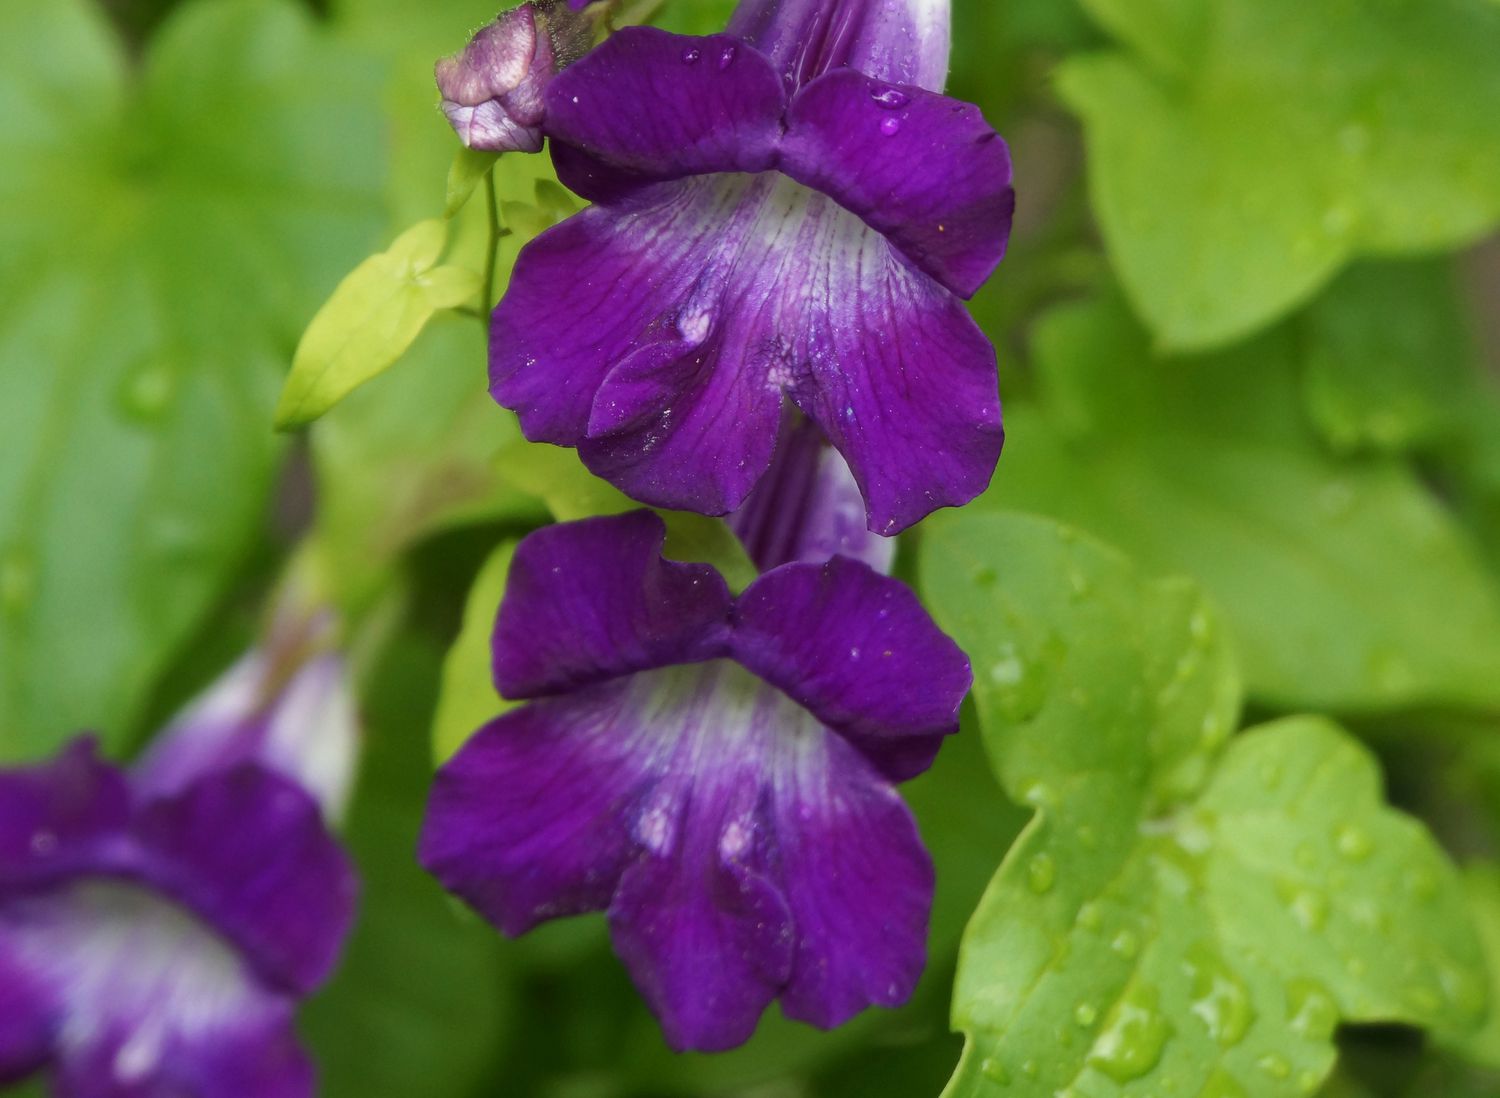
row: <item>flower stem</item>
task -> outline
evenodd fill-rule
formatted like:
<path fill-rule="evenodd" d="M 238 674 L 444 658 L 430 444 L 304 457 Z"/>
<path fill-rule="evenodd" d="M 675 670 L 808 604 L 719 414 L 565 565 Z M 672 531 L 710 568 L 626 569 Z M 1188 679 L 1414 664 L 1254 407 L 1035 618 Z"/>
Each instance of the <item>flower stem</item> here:
<path fill-rule="evenodd" d="M 499 219 L 498 200 L 494 178 L 494 166 L 485 174 L 486 194 L 486 205 L 489 227 L 489 238 L 486 255 L 483 286 L 483 295 L 479 318 L 482 325 L 488 330 L 488 317 L 495 304 L 494 288 L 498 248 L 503 235 Z"/>

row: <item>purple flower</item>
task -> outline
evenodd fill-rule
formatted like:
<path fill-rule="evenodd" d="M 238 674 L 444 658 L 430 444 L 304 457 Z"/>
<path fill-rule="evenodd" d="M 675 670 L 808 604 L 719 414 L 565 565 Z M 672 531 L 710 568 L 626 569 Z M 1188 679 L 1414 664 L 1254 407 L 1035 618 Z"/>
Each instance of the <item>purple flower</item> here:
<path fill-rule="evenodd" d="M 664 524 L 647 511 L 548 528 L 528 537 L 517 550 L 494 638 L 494 674 L 503 695 L 530 701 L 481 729 L 437 775 L 419 854 L 429 871 L 509 935 L 552 918 L 606 908 L 615 948 L 677 1049 L 723 1050 L 747 1039 L 774 998 L 790 1017 L 831 1028 L 868 1006 L 903 1003 L 920 975 L 933 881 L 930 861 L 894 784 L 928 768 L 970 684 L 969 663 L 902 584 L 848 558 L 775 567 L 735 598 L 712 567 L 663 560 Z"/>
<path fill-rule="evenodd" d="M 729 34 L 690 39 L 643 27 L 623 30 L 555 79 L 546 93 L 546 125 L 560 179 L 595 205 L 546 232 L 524 249 L 491 324 L 490 391 L 518 414 L 528 438 L 576 447 L 588 467 L 640 501 L 719 515 L 739 507 L 773 459 L 787 400 L 817 424 L 846 459 L 864 495 L 870 529 L 892 535 L 939 507 L 967 502 L 987 486 L 1003 441 L 995 353 L 962 305 L 995 269 L 1005 249 L 1013 206 L 1009 151 L 975 108 L 937 94 L 946 66 L 948 6 L 935 0 L 760 0 L 742 5 Z"/>
<path fill-rule="evenodd" d="M 137 1098 L 167 1094 L 203 1098 L 305 1098 L 313 1093 L 313 1071 L 295 1038 L 292 1018 L 298 1001 L 324 983 L 351 924 L 356 886 L 352 866 L 325 826 L 318 793 L 340 798 L 353 740 L 340 669 L 330 656 L 290 669 L 270 651 L 249 656 L 179 720 L 133 773 L 98 759 L 92 740 L 82 737 L 46 764 L 0 772 L 0 1085 L 46 1069 L 64 1098 Z M 290 672 L 291 680 L 278 692 L 272 683 Z"/>
<path fill-rule="evenodd" d="M 536 0 L 507 11 L 478 31 L 462 51 L 437 62 L 434 73 L 442 98 L 441 108 L 463 144 L 471 148 L 495 152 L 539 152 L 543 146 L 544 91 L 559 69 L 584 51 L 591 35 L 590 23 L 563 10 L 555 0 Z M 586 5 L 575 0 L 568 6 L 576 12 Z"/>

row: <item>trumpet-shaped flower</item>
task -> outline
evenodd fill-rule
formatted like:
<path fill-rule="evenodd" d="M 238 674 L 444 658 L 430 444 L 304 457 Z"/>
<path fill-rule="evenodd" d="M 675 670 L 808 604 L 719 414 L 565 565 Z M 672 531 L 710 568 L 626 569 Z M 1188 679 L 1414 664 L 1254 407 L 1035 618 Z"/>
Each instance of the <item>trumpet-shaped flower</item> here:
<path fill-rule="evenodd" d="M 847 461 L 863 493 L 870 530 L 892 535 L 940 506 L 964 503 L 985 488 L 1000 452 L 1002 431 L 994 351 L 962 305 L 995 269 L 1005 248 L 1014 203 L 1007 146 L 973 107 L 938 94 L 946 68 L 948 13 L 945 0 L 760 0 L 742 5 L 729 34 L 687 38 L 648 28 L 626 28 L 557 77 L 546 91 L 546 125 L 560 179 L 594 205 L 544 233 L 524 249 L 491 324 L 490 389 L 499 402 L 516 410 L 528 438 L 576 447 L 589 468 L 643 502 L 719 515 L 738 509 L 773 460 L 788 401 L 816 423 Z"/>
<path fill-rule="evenodd" d="M 614 946 L 675 1048 L 715 1050 L 745 1041 L 773 999 L 793 1018 L 830 1028 L 870 1005 L 896 1006 L 910 995 L 922 968 L 933 881 L 931 864 L 895 784 L 927 769 L 943 737 L 952 732 L 971 677 L 967 661 L 902 584 L 846 557 L 774 567 L 735 598 L 712 567 L 663 560 L 664 526 L 654 515 L 641 512 L 548 528 L 527 538 L 516 552 L 494 637 L 494 674 L 502 695 L 529 701 L 481 729 L 438 773 L 420 846 L 421 862 L 445 885 L 508 934 L 519 934 L 550 918 L 606 909 Z"/>
<path fill-rule="evenodd" d="M 0 772 L 0 1085 L 45 1069 L 62 1098 L 141 1098 L 168 1094 L 185 1098 L 310 1098 L 313 1069 L 296 1041 L 292 1022 L 296 1003 L 327 979 L 352 920 L 355 882 L 350 863 L 325 826 L 323 814 L 341 795 L 353 738 L 340 667 L 328 656 L 293 671 L 265 651 L 250 656 L 181 717 L 140 765 L 128 772 L 99 759 L 91 740 L 82 738 L 42 765 Z"/>

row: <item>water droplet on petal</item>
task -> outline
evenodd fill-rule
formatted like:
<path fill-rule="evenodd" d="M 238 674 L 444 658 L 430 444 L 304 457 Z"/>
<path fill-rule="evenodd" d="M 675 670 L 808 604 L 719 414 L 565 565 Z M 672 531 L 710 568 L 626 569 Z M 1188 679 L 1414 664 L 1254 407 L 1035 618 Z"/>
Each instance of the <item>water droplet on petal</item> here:
<path fill-rule="evenodd" d="M 875 103 L 883 109 L 896 110 L 906 106 L 910 101 L 910 95 L 898 89 L 890 87 L 871 89 L 871 96 Z"/>
<path fill-rule="evenodd" d="M 882 133 L 886 136 L 894 136 L 900 132 L 901 127 L 901 123 L 899 119 L 893 117 L 889 117 L 882 120 L 880 127 Z"/>
<path fill-rule="evenodd" d="M 700 60 L 702 55 L 701 50 L 695 46 L 689 46 L 684 51 L 682 55 L 682 60 L 686 63 L 693 64 Z"/>
<path fill-rule="evenodd" d="M 726 70 L 734 61 L 737 54 L 737 46 L 732 44 L 725 46 L 718 58 L 717 65 L 720 70 Z"/>

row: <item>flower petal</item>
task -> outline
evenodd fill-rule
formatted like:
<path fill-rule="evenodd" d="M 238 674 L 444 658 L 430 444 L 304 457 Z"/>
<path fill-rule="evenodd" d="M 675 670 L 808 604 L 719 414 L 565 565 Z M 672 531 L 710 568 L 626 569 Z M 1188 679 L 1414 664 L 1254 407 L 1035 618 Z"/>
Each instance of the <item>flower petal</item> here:
<path fill-rule="evenodd" d="M 436 775 L 420 843 L 420 861 L 429 872 L 506 933 L 517 936 L 546 919 L 606 908 L 626 863 L 636 850 L 625 815 L 655 777 L 638 747 L 645 729 L 629 681 L 593 686 L 567 698 L 539 700 L 503 716 L 474 735 Z"/>
<path fill-rule="evenodd" d="M 668 1044 L 675 1050 L 720 1051 L 740 1045 L 753 1034 L 761 1014 L 783 988 L 792 967 L 794 931 L 784 898 L 762 872 L 737 857 L 694 851 L 697 856 L 649 857 L 626 870 L 608 915 L 614 947 L 661 1024 Z"/>
<path fill-rule="evenodd" d="M 87 869 L 116 849 L 130 816 L 129 787 L 122 773 L 97 757 L 95 742 L 86 736 L 71 742 L 56 758 L 35 766 L 0 772 L 0 887 L 34 887 Z"/>
<path fill-rule="evenodd" d="M 320 985 L 334 965 L 353 918 L 356 883 L 351 862 L 324 827 L 317 802 L 290 780 L 252 764 L 202 778 L 177 797 L 150 802 L 142 811 L 135 827 L 140 849 L 138 875 L 177 898 L 245 950 L 261 975 L 273 984 L 304 995 Z"/>
<path fill-rule="evenodd" d="M 137 884 L 95 880 L 7 900 L 0 907 L 0 942 L 33 987 L 44 988 L 59 1026 L 51 1053 L 59 1093 L 80 1098 L 188 1093 L 205 1098 L 234 1098 L 248 1093 L 276 1098 L 299 1098 L 312 1092 L 310 1071 L 291 1034 L 292 1000 L 267 989 L 236 950 L 189 911 Z"/>
<path fill-rule="evenodd" d="M 712 172 L 761 172 L 773 166 L 786 101 L 780 80 L 768 59 L 742 41 L 725 35 L 689 37 L 647 27 L 626 27 L 558 76 L 547 91 L 547 131 L 552 138 L 643 181 L 659 181 Z M 584 190 L 579 193 L 593 201 L 603 196 Z"/>
<path fill-rule="evenodd" d="M 786 320 L 789 330 L 803 332 L 809 375 L 803 385 L 788 391 L 798 407 L 820 426 L 850 466 L 866 501 L 870 530 L 890 537 L 939 508 L 966 504 L 988 486 L 1003 444 L 995 351 L 956 297 L 901 260 L 882 237 L 845 213 L 866 235 L 848 240 L 855 257 L 830 268 L 829 292 L 800 318 Z"/>
<path fill-rule="evenodd" d="M 878 230 L 920 268 L 962 297 L 971 296 L 996 268 L 1005 253 L 1014 207 L 1011 162 L 1006 144 L 986 122 L 977 107 L 913 86 L 896 86 L 848 69 L 826 74 L 799 91 L 789 107 L 779 167 L 791 177 L 830 196 Z"/>
<path fill-rule="evenodd" d="M 12 957 L 2 930 L 0 930 L 0 1087 L 19 1081 L 43 1066 L 50 1053 L 57 1013 L 55 1002 L 25 968 Z"/>
<path fill-rule="evenodd" d="M 824 751 L 803 753 L 785 768 L 776 803 L 782 886 L 796 926 L 797 956 L 781 1001 L 786 1015 L 826 1028 L 836 1027 L 869 1005 L 892 1007 L 902 1004 L 914 990 L 925 963 L 925 940 L 934 887 L 934 872 L 910 812 L 888 782 L 853 748 L 832 734 L 823 738 Z"/>
<path fill-rule="evenodd" d="M 840 731 L 875 738 L 932 737 L 957 730 L 959 707 L 972 681 L 968 660 L 954 642 L 938 629 L 909 588 L 854 561 L 839 557 L 820 566 L 798 562 L 778 568 L 757 579 L 738 599 L 731 639 L 733 658 L 805 706 L 822 721 Z"/>
<path fill-rule="evenodd" d="M 642 669 L 707 658 L 720 650 L 731 597 L 723 580 L 711 566 L 662 560 L 665 526 L 657 515 L 642 511 L 543 528 L 524 539 L 515 553 L 494 636 L 493 661 L 496 685 L 507 698 L 525 698 L 563 692 Z"/>

